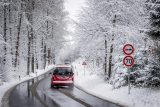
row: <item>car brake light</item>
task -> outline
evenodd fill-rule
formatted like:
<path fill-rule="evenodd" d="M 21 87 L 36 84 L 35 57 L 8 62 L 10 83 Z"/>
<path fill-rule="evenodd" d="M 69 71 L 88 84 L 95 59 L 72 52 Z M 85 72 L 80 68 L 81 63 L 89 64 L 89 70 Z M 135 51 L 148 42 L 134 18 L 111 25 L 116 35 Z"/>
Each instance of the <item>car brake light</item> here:
<path fill-rule="evenodd" d="M 52 80 L 55 80 L 54 74 L 52 77 Z"/>

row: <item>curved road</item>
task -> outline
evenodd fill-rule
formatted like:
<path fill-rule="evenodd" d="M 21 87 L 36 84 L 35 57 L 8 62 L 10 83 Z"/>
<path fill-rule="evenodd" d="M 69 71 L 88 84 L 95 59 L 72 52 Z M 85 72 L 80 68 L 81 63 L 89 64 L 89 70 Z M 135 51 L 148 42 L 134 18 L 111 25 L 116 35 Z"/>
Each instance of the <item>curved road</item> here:
<path fill-rule="evenodd" d="M 21 84 L 16 86 L 12 91 L 9 97 L 9 107 L 123 107 L 104 100 L 98 98 L 88 94 L 75 87 L 74 88 L 64 87 L 55 88 L 51 89 L 50 86 L 50 77 L 48 76 L 46 77 L 40 81 L 37 82 L 37 79 L 35 79 L 22 83 Z M 41 78 L 43 78 L 42 76 Z"/>

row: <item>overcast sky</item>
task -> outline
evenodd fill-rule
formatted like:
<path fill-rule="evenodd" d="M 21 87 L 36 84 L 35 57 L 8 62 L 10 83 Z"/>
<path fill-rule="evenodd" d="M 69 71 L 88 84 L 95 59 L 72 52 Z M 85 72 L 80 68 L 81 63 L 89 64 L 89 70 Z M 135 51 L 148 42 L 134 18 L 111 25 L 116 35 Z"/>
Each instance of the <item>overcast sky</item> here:
<path fill-rule="evenodd" d="M 84 5 L 85 1 L 86 0 L 65 0 L 65 7 L 66 11 L 70 12 L 69 13 L 69 17 L 74 20 L 77 21 L 78 21 L 78 17 L 77 17 L 82 6 Z M 73 40 L 73 36 L 74 35 L 70 34 L 64 38 L 67 40 L 68 41 L 68 40 L 72 42 L 68 42 L 68 43 L 73 46 L 74 42 L 75 41 L 71 41 Z M 75 29 L 73 23 L 69 23 L 71 24 L 68 24 L 68 29 L 70 32 L 74 32 Z"/>
<path fill-rule="evenodd" d="M 83 7 L 84 3 L 85 0 L 64 0 L 66 1 L 65 6 L 66 9 L 69 13 L 69 15 L 72 19 L 77 20 L 77 17 L 76 17 L 82 5 Z"/>

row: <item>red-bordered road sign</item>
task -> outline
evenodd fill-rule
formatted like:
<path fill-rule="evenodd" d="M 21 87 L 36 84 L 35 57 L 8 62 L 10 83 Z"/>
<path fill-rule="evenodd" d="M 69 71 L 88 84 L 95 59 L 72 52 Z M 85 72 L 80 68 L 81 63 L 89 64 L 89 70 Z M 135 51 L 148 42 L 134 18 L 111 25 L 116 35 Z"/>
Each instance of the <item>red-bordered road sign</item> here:
<path fill-rule="evenodd" d="M 133 45 L 129 44 L 127 44 L 123 47 L 123 51 L 125 55 L 130 55 L 134 53 L 134 49 Z"/>
<path fill-rule="evenodd" d="M 125 56 L 125 58 L 123 60 L 123 64 L 127 67 L 132 67 L 134 64 L 134 58 L 131 56 Z"/>
<path fill-rule="evenodd" d="M 83 65 L 87 65 L 85 61 L 81 64 Z"/>

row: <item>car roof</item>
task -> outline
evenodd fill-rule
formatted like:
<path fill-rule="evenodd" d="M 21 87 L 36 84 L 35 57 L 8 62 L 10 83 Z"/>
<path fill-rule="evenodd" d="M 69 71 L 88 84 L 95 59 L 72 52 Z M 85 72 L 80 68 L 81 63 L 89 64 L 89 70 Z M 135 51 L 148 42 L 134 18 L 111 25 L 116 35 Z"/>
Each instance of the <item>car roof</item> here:
<path fill-rule="evenodd" d="M 62 67 L 67 68 L 65 67 L 70 68 L 71 68 L 71 65 L 55 65 L 55 69 L 57 67 Z"/>

